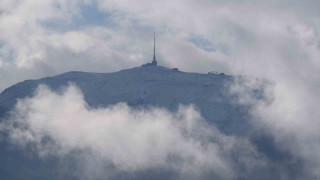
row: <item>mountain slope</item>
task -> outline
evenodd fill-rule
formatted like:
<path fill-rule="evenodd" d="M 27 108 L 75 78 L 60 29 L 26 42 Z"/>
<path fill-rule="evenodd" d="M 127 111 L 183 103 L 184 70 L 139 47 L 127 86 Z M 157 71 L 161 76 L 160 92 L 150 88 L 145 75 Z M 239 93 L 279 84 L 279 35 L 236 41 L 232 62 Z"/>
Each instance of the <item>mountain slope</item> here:
<path fill-rule="evenodd" d="M 151 106 L 163 107 L 172 111 L 176 110 L 179 104 L 194 104 L 199 110 L 205 119 L 216 124 L 224 133 L 245 133 L 248 128 L 248 124 L 244 123 L 248 115 L 246 107 L 237 105 L 228 93 L 226 86 L 233 81 L 233 77 L 221 74 L 209 74 L 187 73 L 169 69 L 164 67 L 156 66 L 143 66 L 112 73 L 97 73 L 71 72 L 56 76 L 37 80 L 28 80 L 17 84 L 7 89 L 0 94 L 0 110 L 7 111 L 13 107 L 17 99 L 32 96 L 33 92 L 39 84 L 45 84 L 54 90 L 58 90 L 70 83 L 76 84 L 82 91 L 88 104 L 94 107 L 101 106 L 103 107 L 121 102 L 125 102 L 134 107 Z"/>

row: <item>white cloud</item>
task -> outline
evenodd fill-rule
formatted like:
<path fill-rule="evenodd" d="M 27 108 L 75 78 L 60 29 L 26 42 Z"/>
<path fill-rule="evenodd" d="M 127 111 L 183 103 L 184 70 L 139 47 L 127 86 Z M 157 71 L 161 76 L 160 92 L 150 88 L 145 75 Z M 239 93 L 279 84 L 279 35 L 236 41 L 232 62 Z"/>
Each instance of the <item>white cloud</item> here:
<path fill-rule="evenodd" d="M 90 158 L 85 160 L 94 164 L 106 162 L 112 163 L 119 172 L 131 172 L 153 168 L 166 168 L 176 172 L 189 179 L 202 177 L 207 173 L 213 173 L 217 177 L 224 179 L 230 179 L 238 176 L 236 167 L 230 154 L 237 154 L 237 163 L 249 171 L 255 168 L 263 167 L 265 163 L 263 157 L 259 155 L 247 140 L 230 136 L 225 136 L 214 127 L 206 123 L 192 106 L 180 106 L 176 113 L 172 113 L 164 109 L 152 108 L 141 110 L 135 110 L 123 103 L 108 107 L 95 109 L 91 108 L 85 103 L 82 93 L 77 87 L 70 85 L 59 93 L 52 92 L 49 88 L 41 84 L 32 98 L 20 99 L 11 117 L 1 127 L 7 131 L 12 143 L 23 147 L 29 144 L 34 145 L 40 157 L 54 156 L 64 158 L 76 151 L 83 151 L 86 157 L 90 151 L 98 160 Z M 89 169 L 95 169 L 88 166 L 84 165 L 86 174 L 97 175 Z"/>

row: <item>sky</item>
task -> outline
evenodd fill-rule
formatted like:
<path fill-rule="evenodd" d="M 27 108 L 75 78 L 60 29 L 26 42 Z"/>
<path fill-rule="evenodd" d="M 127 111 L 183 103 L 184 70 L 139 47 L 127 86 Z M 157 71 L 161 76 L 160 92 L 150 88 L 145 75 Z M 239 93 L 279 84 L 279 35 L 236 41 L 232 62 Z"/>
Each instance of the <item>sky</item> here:
<path fill-rule="evenodd" d="M 24 0 L 1 0 L 0 5 L 0 90 L 27 79 L 33 79 L 56 75 L 68 71 L 112 72 L 141 65 L 152 60 L 153 31 L 157 34 L 157 50 L 156 54 L 159 65 L 172 68 L 176 67 L 183 71 L 204 73 L 215 71 L 236 75 L 245 75 L 267 79 L 274 83 L 266 90 L 269 101 L 258 101 L 251 99 L 247 90 L 262 85 L 255 81 L 235 82 L 230 91 L 240 95 L 239 103 L 254 105 L 250 112 L 253 117 L 252 121 L 257 128 L 261 128 L 273 136 L 279 149 L 285 149 L 294 157 L 304 162 L 305 171 L 316 179 L 320 177 L 320 132 L 319 127 L 320 114 L 318 108 L 320 104 L 320 43 L 319 39 L 320 27 L 320 1 L 316 0 L 231 0 L 227 1 L 219 0 L 166 0 L 160 1 L 148 0 L 118 1 L 108 0 Z M 179 134 L 174 136 L 182 142 L 186 142 Z M 223 160 L 219 167 L 228 169 Z M 185 146 L 197 147 L 187 142 Z M 207 153 L 200 149 L 201 154 Z"/>
<path fill-rule="evenodd" d="M 280 0 L 268 1 L 223 1 L 219 0 L 207 1 L 154 1 L 140 0 L 128 2 L 124 1 L 74 0 L 69 1 L 33 0 L 27 1 L 5 0 L 0 3 L 0 91 L 22 80 L 50 76 L 73 70 L 81 71 L 106 72 L 112 72 L 127 68 L 138 66 L 152 59 L 152 39 L 153 32 L 157 32 L 157 55 L 160 65 L 171 67 L 177 67 L 185 71 L 200 72 L 218 71 L 230 74 L 246 74 L 261 77 L 274 78 L 270 76 L 287 75 L 305 69 L 307 65 L 300 62 L 308 62 L 313 68 L 317 68 L 318 47 L 319 15 L 317 8 L 320 2 L 310 0 L 305 2 Z M 291 68 L 286 68 L 289 63 L 295 65 Z"/>

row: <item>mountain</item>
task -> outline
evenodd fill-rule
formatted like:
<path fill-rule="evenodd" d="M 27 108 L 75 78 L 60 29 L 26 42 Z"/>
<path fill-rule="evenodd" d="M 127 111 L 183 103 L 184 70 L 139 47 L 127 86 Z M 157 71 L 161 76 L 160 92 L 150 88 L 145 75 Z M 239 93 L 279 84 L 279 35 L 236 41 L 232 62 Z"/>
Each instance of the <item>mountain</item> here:
<path fill-rule="evenodd" d="M 5 118 L 6 116 L 15 105 L 18 99 L 32 96 L 36 88 L 41 84 L 45 84 L 55 91 L 59 91 L 70 83 L 74 84 L 80 88 L 84 95 L 85 101 L 92 107 L 106 107 L 121 102 L 125 102 L 130 106 L 135 108 L 156 107 L 161 107 L 175 112 L 180 104 L 193 104 L 199 111 L 206 121 L 213 124 L 224 133 L 228 134 L 246 136 L 251 134 L 253 129 L 247 119 L 250 119 L 249 110 L 250 107 L 238 104 L 235 96 L 229 93 L 228 86 L 234 81 L 236 77 L 223 74 L 206 74 L 182 72 L 177 69 L 171 69 L 159 66 L 142 66 L 111 73 L 70 72 L 55 76 L 36 80 L 28 80 L 21 82 L 6 89 L 0 94 L 0 117 Z M 27 152 L 21 151 L 11 146 L 7 141 L 0 141 L 0 175 L 1 179 L 77 179 L 67 170 L 61 169 L 61 163 L 54 159 L 50 159 L 43 161 Z M 268 139 L 255 140 L 258 149 L 264 147 L 260 150 L 270 156 L 276 156 L 280 154 L 271 145 Z M 137 179 L 167 179 L 170 175 L 152 171 L 138 173 L 134 176 Z M 253 91 L 257 97 L 261 96 L 261 91 Z M 122 177 L 117 177 L 114 179 L 128 179 L 125 175 Z M 57 175 L 57 168 L 64 173 Z M 67 159 L 62 163 L 68 163 Z"/>
<path fill-rule="evenodd" d="M 217 125 L 219 129 L 226 133 L 245 133 L 249 126 L 245 122 L 248 115 L 246 107 L 237 105 L 235 100 L 228 92 L 227 87 L 234 79 L 234 77 L 222 74 L 210 74 L 188 73 L 159 66 L 143 66 L 135 68 L 129 69 L 113 73 L 101 73 L 69 72 L 56 76 L 35 80 L 28 80 L 12 86 L 4 90 L 0 95 L 0 108 L 3 114 L 14 107 L 17 99 L 32 96 L 35 89 L 41 84 L 45 84 L 54 90 L 58 90 L 67 85 L 71 82 L 75 84 L 81 89 L 88 104 L 93 107 L 104 107 L 121 102 L 125 102 L 132 107 L 151 106 L 162 107 L 175 112 L 179 104 L 194 104 L 199 110 L 205 119 Z"/>

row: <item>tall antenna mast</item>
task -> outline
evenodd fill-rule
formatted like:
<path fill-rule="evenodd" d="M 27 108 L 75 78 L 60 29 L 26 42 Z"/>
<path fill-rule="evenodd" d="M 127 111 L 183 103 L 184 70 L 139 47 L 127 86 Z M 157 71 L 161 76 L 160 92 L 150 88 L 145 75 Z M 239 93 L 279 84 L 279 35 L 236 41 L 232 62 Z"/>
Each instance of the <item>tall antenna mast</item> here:
<path fill-rule="evenodd" d="M 156 51 L 155 47 L 156 49 L 155 40 L 156 40 L 155 37 L 155 31 L 154 33 L 154 50 L 153 59 L 151 63 L 147 63 L 142 65 L 143 66 L 157 66 L 156 55 Z"/>
<path fill-rule="evenodd" d="M 153 61 L 156 61 L 155 48 L 155 31 L 154 33 L 154 52 Z"/>
<path fill-rule="evenodd" d="M 154 52 L 152 64 L 153 66 L 157 66 L 156 56 L 155 52 L 156 54 L 155 49 L 155 31 L 154 33 Z"/>

